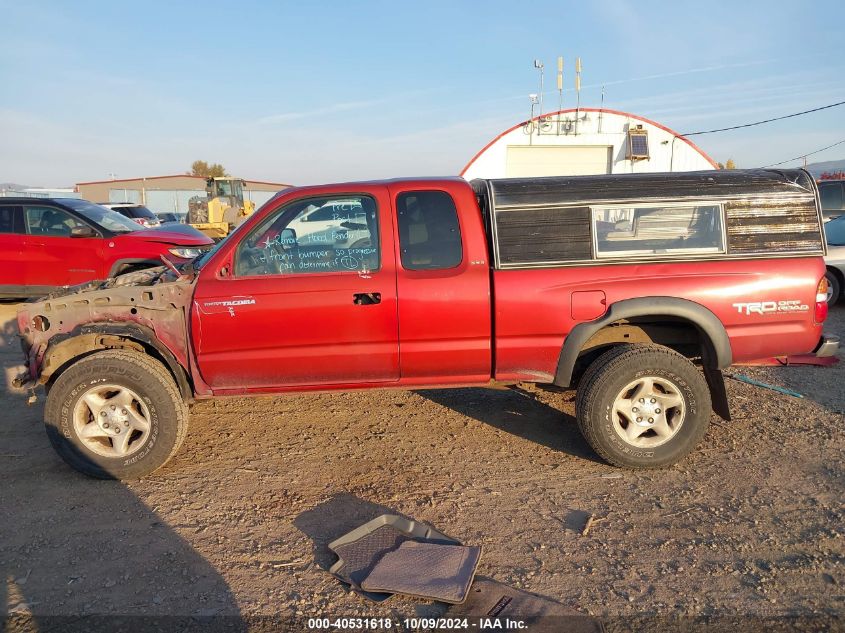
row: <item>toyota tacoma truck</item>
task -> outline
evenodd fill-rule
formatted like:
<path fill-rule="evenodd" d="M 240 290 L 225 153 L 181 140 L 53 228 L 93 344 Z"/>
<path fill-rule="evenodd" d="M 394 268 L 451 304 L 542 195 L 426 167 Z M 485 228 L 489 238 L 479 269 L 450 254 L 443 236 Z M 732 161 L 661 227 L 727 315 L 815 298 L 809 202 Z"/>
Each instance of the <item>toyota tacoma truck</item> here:
<path fill-rule="evenodd" d="M 712 412 L 730 419 L 722 371 L 733 363 L 777 355 L 837 352 L 838 340 L 821 332 L 827 312 L 822 220 L 816 183 L 804 170 L 733 170 L 683 173 L 501 179 L 467 182 L 458 178 L 385 180 L 288 189 L 277 195 L 223 241 L 190 263 L 147 270 L 67 289 L 22 307 L 17 319 L 28 366 L 16 384 L 26 387 L 46 386 L 45 423 L 51 444 L 69 465 L 93 477 L 129 479 L 147 475 L 172 458 L 187 434 L 189 403 L 206 398 L 310 391 L 471 386 L 528 382 L 577 389 L 576 420 L 589 445 L 610 464 L 631 469 L 672 465 L 691 451 L 705 435 Z"/>

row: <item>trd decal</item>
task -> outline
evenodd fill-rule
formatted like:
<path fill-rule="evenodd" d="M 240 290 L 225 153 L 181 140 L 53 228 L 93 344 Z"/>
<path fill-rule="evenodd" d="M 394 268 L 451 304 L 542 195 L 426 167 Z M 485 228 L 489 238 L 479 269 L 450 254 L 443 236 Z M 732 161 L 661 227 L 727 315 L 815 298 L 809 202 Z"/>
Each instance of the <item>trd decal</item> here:
<path fill-rule="evenodd" d="M 746 302 L 732 304 L 737 310 L 739 314 L 749 315 L 754 314 L 764 315 L 769 314 L 778 314 L 800 312 L 808 312 L 810 308 L 807 304 L 803 304 L 800 300 L 784 300 L 780 301 Z"/>

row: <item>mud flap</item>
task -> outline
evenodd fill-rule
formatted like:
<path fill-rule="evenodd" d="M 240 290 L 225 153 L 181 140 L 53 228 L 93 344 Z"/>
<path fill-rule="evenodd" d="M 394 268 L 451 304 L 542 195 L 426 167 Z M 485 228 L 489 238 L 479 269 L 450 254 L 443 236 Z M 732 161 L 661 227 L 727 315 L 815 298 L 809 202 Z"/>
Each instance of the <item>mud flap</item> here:
<path fill-rule="evenodd" d="M 703 370 L 711 395 L 713 411 L 723 419 L 727 421 L 731 421 L 728 399 L 723 374 L 718 368 L 704 366 Z"/>

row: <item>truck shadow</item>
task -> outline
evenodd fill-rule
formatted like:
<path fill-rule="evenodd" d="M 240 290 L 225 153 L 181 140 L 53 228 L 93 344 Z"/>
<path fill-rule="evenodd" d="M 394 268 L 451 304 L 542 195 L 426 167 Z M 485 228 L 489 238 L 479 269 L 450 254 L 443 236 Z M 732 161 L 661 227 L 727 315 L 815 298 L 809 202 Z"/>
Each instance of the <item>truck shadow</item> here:
<path fill-rule="evenodd" d="M 51 448 L 42 425 L 42 403 L 28 407 L 22 394 L 7 392 L 0 392 L 0 588 L 0 629 L 9 631 L 84 630 L 184 630 L 188 629 L 246 631 L 237 602 L 225 579 L 210 563 L 123 483 L 86 478 L 67 467 Z M 19 352 L 0 351 L 0 365 L 4 372 L 19 361 Z M 4 337 L 11 331 L 7 326 L 15 311 L 7 305 L 0 305 L 0 320 Z"/>
<path fill-rule="evenodd" d="M 425 390 L 415 391 L 421 396 L 433 402 L 510 434 L 575 457 L 603 464 L 583 439 L 572 416 L 543 402 L 532 393 L 516 387 L 503 390 L 476 388 Z"/>
<path fill-rule="evenodd" d="M 56 458 L 41 430 L 28 415 L 17 417 L 3 432 L 0 476 L 4 482 L 0 491 L 0 535 L 0 628 L 7 631 L 52 630 L 72 631 L 116 630 L 121 622 L 126 630 L 180 631 L 201 625 L 202 630 L 246 631 L 236 599 L 222 575 L 140 499 L 119 482 L 91 480 L 72 471 Z"/>

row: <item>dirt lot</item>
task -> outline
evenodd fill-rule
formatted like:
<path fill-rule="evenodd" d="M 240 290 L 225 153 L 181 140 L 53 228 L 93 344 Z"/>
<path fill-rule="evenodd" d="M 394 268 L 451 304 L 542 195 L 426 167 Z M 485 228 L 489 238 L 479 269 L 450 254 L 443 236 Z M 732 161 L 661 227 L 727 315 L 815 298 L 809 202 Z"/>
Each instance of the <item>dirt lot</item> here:
<path fill-rule="evenodd" d="M 389 392 L 222 400 L 194 405 L 187 445 L 164 469 L 143 481 L 128 484 L 90 480 L 67 468 L 50 447 L 41 423 L 43 398 L 32 407 L 8 386 L 20 351 L 11 333 L 14 305 L 0 305 L 0 323 L 7 323 L 1 358 L 7 382 L 0 400 L 0 574 L 5 580 L 0 602 L 10 612 L 40 616 L 102 614 L 230 615 L 248 618 L 265 614 L 403 616 L 441 614 L 445 606 L 395 597 L 379 605 L 352 594 L 323 570 L 333 561 L 325 546 L 329 540 L 381 513 L 397 512 L 429 523 L 464 542 L 484 546 L 479 574 L 554 598 L 608 621 L 636 614 L 775 616 L 825 614 L 837 625 L 845 609 L 845 524 L 842 500 L 845 487 L 844 394 L 845 363 L 832 368 L 735 368 L 731 370 L 807 394 L 803 400 L 729 380 L 734 422 L 714 421 L 701 449 L 675 468 L 648 472 L 619 471 L 597 460 L 575 429 L 573 393 L 467 389 L 447 391 Z M 833 310 L 827 329 L 845 335 L 845 305 Z M 589 514 L 602 518 L 585 537 L 580 534 Z"/>

